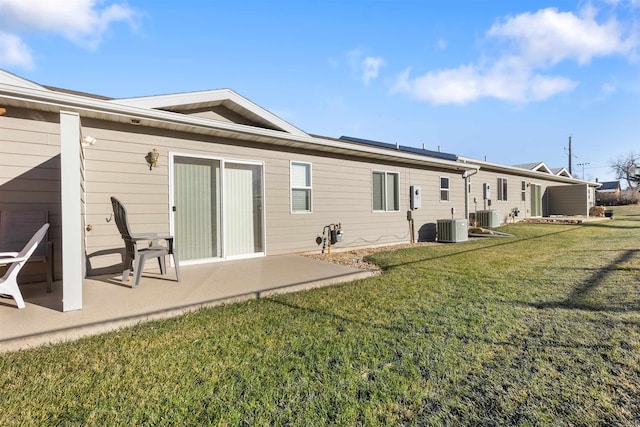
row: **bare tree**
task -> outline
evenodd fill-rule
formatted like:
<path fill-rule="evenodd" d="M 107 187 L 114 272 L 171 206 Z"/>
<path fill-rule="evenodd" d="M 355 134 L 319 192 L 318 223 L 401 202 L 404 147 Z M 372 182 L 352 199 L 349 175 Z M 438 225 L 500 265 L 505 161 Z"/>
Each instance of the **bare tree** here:
<path fill-rule="evenodd" d="M 619 157 L 610 164 L 611 167 L 615 173 L 617 179 L 625 180 L 628 188 L 637 188 L 639 183 L 639 178 L 638 174 L 640 171 L 640 155 L 633 152 L 629 152 Z"/>

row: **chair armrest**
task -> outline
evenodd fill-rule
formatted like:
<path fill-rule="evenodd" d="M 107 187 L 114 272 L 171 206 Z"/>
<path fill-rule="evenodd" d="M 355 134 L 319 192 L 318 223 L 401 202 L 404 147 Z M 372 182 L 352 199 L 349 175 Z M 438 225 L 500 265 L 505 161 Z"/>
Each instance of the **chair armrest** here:
<path fill-rule="evenodd" d="M 157 238 L 157 233 L 140 233 L 138 234 L 133 234 L 130 236 L 131 240 L 135 241 L 142 240 L 151 240 Z"/>
<path fill-rule="evenodd" d="M 9 264 L 24 261 L 22 260 L 27 260 L 31 257 L 22 256 L 24 257 L 11 256 L 9 257 L 0 258 L 0 263 L 5 264 Z"/>
<path fill-rule="evenodd" d="M 1 253 L 0 254 L 0 258 L 13 258 L 17 257 L 19 253 L 17 252 L 3 252 Z"/>
<path fill-rule="evenodd" d="M 174 236 L 170 235 L 157 235 L 152 239 L 165 240 L 173 240 L 174 238 Z"/>

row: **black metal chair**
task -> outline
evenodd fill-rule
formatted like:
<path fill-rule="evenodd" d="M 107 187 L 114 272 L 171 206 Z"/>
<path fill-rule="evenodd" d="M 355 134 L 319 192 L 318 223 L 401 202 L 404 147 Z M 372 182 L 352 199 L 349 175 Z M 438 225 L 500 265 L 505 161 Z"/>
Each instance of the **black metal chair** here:
<path fill-rule="evenodd" d="M 180 282 L 180 275 L 178 258 L 175 252 L 174 243 L 174 237 L 170 235 L 161 235 L 154 233 L 133 234 L 128 222 L 126 209 L 117 198 L 111 197 L 114 214 L 114 218 L 119 231 L 124 241 L 125 245 L 124 270 L 122 276 L 122 281 L 126 283 L 132 270 L 134 275 L 132 286 L 134 289 L 138 286 L 141 275 L 144 268 L 144 264 L 147 259 L 157 258 L 159 265 L 161 274 L 166 274 L 166 269 L 165 256 L 170 255 L 173 257 L 177 281 Z M 159 239 L 166 241 L 166 246 L 158 244 Z"/>

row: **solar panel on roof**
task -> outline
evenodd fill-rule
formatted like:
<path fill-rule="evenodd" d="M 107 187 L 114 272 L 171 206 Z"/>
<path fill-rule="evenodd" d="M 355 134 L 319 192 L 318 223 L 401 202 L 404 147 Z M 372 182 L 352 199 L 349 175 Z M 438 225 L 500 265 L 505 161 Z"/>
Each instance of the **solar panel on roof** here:
<path fill-rule="evenodd" d="M 457 155 L 413 147 L 394 144 L 346 136 L 342 136 L 338 139 L 350 142 L 366 145 L 394 150 L 436 158 L 444 160 L 457 161 L 458 157 Z"/>

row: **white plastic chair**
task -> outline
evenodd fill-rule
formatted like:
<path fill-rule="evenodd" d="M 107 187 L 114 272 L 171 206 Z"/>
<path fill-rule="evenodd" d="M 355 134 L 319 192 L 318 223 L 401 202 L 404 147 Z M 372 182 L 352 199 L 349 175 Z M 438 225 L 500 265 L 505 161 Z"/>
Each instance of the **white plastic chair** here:
<path fill-rule="evenodd" d="M 45 223 L 33 236 L 23 249 L 19 252 L 0 252 L 0 264 L 11 264 L 2 278 L 0 278 L 0 294 L 7 295 L 13 298 L 20 309 L 24 308 L 25 304 L 21 293 L 18 286 L 17 279 L 18 273 L 36 249 L 48 230 L 49 224 Z"/>

